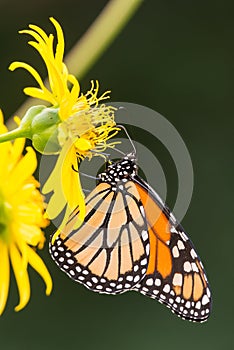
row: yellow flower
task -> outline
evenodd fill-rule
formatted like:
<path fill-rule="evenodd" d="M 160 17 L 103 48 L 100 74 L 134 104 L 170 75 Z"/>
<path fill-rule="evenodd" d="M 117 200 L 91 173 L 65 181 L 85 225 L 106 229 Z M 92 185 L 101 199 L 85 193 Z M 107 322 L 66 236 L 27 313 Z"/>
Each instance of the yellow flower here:
<path fill-rule="evenodd" d="M 43 261 L 36 253 L 36 248 L 41 249 L 44 244 L 45 238 L 41 228 L 47 227 L 48 221 L 43 217 L 44 209 L 43 198 L 38 189 L 39 184 L 32 175 L 37 166 L 37 161 L 35 152 L 31 147 L 27 147 L 27 153 L 22 156 L 25 140 L 21 138 L 14 141 L 14 143 L 8 142 L 0 144 L 0 245 L 0 315 L 4 310 L 8 295 L 10 280 L 10 261 L 12 266 L 18 287 L 19 295 L 19 302 L 14 311 L 18 311 L 25 307 L 29 300 L 30 296 L 30 284 L 27 270 L 28 264 L 32 266 L 43 279 L 46 285 L 46 294 L 49 295 L 52 289 L 52 281 L 49 273 Z M 0 112 L 0 134 L 7 132 L 1 111 Z"/>
<path fill-rule="evenodd" d="M 52 34 L 48 35 L 39 27 L 35 25 L 29 25 L 30 30 L 22 30 L 18 33 L 29 34 L 36 40 L 28 43 L 35 48 L 41 56 L 44 61 L 47 70 L 50 88 L 51 90 L 48 89 L 43 82 L 39 74 L 33 67 L 26 63 L 22 62 L 13 62 L 8 68 L 13 71 L 18 68 L 23 68 L 30 72 L 35 79 L 39 86 L 39 88 L 33 87 L 28 87 L 24 89 L 25 94 L 35 98 L 49 102 L 53 107 L 59 107 L 59 116 L 62 121 L 82 110 L 88 109 L 92 106 L 97 106 L 100 100 L 108 99 L 109 90 L 105 92 L 99 97 L 97 96 L 99 88 L 98 83 L 96 87 L 93 82 L 91 89 L 84 95 L 80 93 L 80 86 L 78 81 L 74 75 L 70 74 L 63 60 L 65 44 L 63 32 L 61 27 L 55 19 L 51 17 L 50 19 L 55 27 L 57 35 L 57 45 L 54 53 L 54 37 Z"/>
<path fill-rule="evenodd" d="M 56 137 L 61 148 L 60 154 L 55 168 L 43 189 L 43 193 L 54 191 L 47 208 L 47 214 L 50 219 L 55 218 L 63 209 L 67 204 L 67 211 L 65 217 L 79 204 L 80 210 L 78 225 L 83 221 L 85 214 L 84 196 L 81 187 L 78 170 L 76 172 L 71 168 L 77 165 L 80 161 L 86 157 L 90 159 L 95 155 L 100 155 L 108 147 L 113 147 L 114 143 L 109 144 L 106 142 L 118 132 L 118 128 L 115 127 L 114 114 L 115 108 L 104 104 L 99 104 L 99 102 L 109 98 L 109 91 L 105 92 L 98 98 L 99 82 L 91 82 L 91 89 L 85 94 L 80 93 L 80 86 L 75 76 L 69 73 L 67 68 L 63 61 L 64 51 L 64 38 L 62 29 L 59 24 L 54 18 L 50 18 L 56 30 L 57 36 L 57 45 L 54 53 L 54 37 L 52 34 L 48 35 L 40 28 L 34 25 L 29 25 L 29 29 L 20 31 L 20 33 L 29 34 L 35 39 L 29 42 L 40 54 L 46 66 L 48 74 L 50 88 L 46 87 L 37 71 L 28 64 L 21 62 L 15 62 L 10 65 L 9 69 L 23 68 L 30 72 L 38 84 L 40 88 L 32 87 L 25 88 L 24 91 L 27 95 L 47 101 L 51 104 L 58 114 L 61 122 L 56 127 L 57 132 Z M 49 148 L 51 144 L 54 145 L 54 133 L 52 142 L 49 142 L 47 129 L 37 135 L 37 145 L 33 143 L 37 150 L 41 151 L 41 144 L 43 148 L 42 153 L 51 153 Z M 34 120 L 33 128 L 36 130 L 35 123 L 37 117 L 41 127 L 41 119 L 39 114 Z M 41 113 L 45 119 L 47 110 L 43 109 Z M 28 125 L 26 120 L 23 125 Z M 45 143 L 45 139 L 47 143 L 47 149 Z M 50 129 L 54 132 L 54 128 Z M 49 110 L 51 113 L 51 106 Z"/>

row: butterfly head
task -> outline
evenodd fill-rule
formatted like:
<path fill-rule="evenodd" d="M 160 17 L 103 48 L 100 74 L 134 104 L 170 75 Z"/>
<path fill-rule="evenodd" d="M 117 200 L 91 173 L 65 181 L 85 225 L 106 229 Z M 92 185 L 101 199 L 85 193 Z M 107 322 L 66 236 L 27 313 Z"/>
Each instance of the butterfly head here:
<path fill-rule="evenodd" d="M 129 181 L 137 172 L 136 157 L 135 153 L 129 153 L 122 159 L 109 165 L 108 166 L 105 172 L 100 173 L 98 176 L 100 180 L 101 181 L 109 183 L 115 186 L 118 184 Z"/>

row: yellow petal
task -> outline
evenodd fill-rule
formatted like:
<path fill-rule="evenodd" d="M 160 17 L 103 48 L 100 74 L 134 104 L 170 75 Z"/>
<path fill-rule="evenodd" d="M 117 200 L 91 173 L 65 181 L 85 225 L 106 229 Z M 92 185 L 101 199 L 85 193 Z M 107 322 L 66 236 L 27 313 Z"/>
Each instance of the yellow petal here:
<path fill-rule="evenodd" d="M 48 40 L 48 37 L 46 33 L 39 27 L 36 25 L 31 24 L 30 23 L 29 28 L 38 33 L 45 42 L 49 41 Z M 23 30 L 24 31 L 20 31 L 20 33 L 25 31 Z"/>
<path fill-rule="evenodd" d="M 81 187 L 79 173 L 75 171 L 72 169 L 72 165 L 76 167 L 77 161 L 76 151 L 74 146 L 73 144 L 69 151 L 66 155 L 64 162 L 62 166 L 62 176 L 61 178 L 62 182 L 62 186 L 65 197 L 67 201 L 71 211 L 74 210 L 78 204 L 80 208 L 80 212 L 79 217 L 84 219 L 85 210 L 84 197 Z"/>
<path fill-rule="evenodd" d="M 28 259 L 29 263 L 37 273 L 41 276 L 44 281 L 46 285 L 46 295 L 50 295 L 50 294 L 52 290 L 52 280 L 49 272 L 44 263 L 37 253 L 31 248 L 28 245 L 27 247 L 28 255 Z"/>
<path fill-rule="evenodd" d="M 24 202 L 28 202 L 32 200 L 32 193 L 35 189 L 35 185 L 31 183 L 27 183 L 20 188 L 13 194 L 15 195 L 11 197 L 11 202 L 13 206 L 17 206 Z"/>
<path fill-rule="evenodd" d="M 40 224 L 42 216 L 42 212 L 41 208 L 38 204 L 34 202 L 29 203 L 25 203 L 21 202 L 23 203 L 19 205 L 17 209 L 17 213 L 15 213 L 15 216 L 17 216 L 18 220 L 23 223 L 32 225 L 35 224 Z"/>
<path fill-rule="evenodd" d="M 53 235 L 51 240 L 51 244 L 53 245 L 56 239 L 61 233 L 63 230 L 69 219 L 69 217 L 71 213 L 71 208 L 67 205 L 63 220 L 62 221 L 62 222 L 57 230 Z M 85 205 L 83 208 L 81 205 L 83 212 L 77 216 L 76 221 L 73 225 L 72 229 L 77 229 L 80 227 L 84 220 L 85 216 Z"/>
<path fill-rule="evenodd" d="M 19 138 L 15 140 L 14 141 L 11 152 L 11 156 L 10 160 L 11 166 L 12 167 L 17 163 L 22 156 L 22 154 L 24 147 L 25 143 L 25 139 L 23 138 Z"/>
<path fill-rule="evenodd" d="M 13 71 L 18 68 L 22 68 L 28 71 L 34 78 L 37 82 L 43 91 L 44 87 L 44 84 L 40 76 L 36 70 L 28 64 L 27 64 L 23 62 L 16 61 L 16 62 L 11 63 L 9 67 L 9 70 Z"/>
<path fill-rule="evenodd" d="M 63 210 L 65 206 L 67 203 L 62 191 L 57 192 L 57 189 L 56 191 L 51 197 L 47 206 L 46 210 L 47 218 L 50 218 L 48 219 L 52 220 L 58 216 Z"/>
<path fill-rule="evenodd" d="M 14 220 L 11 226 L 14 238 L 14 242 L 19 250 L 20 251 L 22 267 L 22 270 L 26 270 L 27 268 L 28 261 L 27 252 L 27 244 L 24 243 L 26 243 L 19 231 L 19 228 L 16 222 Z"/>
<path fill-rule="evenodd" d="M 10 174 L 8 180 L 7 188 L 8 194 L 9 195 L 15 192 L 16 192 L 17 189 L 21 187 L 24 182 L 25 181 L 33 174 L 36 169 L 37 165 L 37 160 L 35 151 L 30 147 L 26 147 L 27 152 L 26 155 L 23 157 L 21 159 Z"/>
<path fill-rule="evenodd" d="M 4 182 L 4 181 L 7 176 L 8 163 L 9 159 L 10 152 L 12 148 L 12 145 L 10 141 L 7 142 L 1 143 L 0 144 L 0 169 L 4 169 L 4 171 L 1 171 L 0 174 L 0 183 Z M 0 134 L 5 133 L 8 131 L 4 124 L 4 120 L 2 112 L 0 108 Z"/>
<path fill-rule="evenodd" d="M 52 22 L 56 29 L 57 35 L 57 40 L 56 53 L 55 57 L 56 61 L 56 63 L 61 65 L 63 60 L 64 50 L 64 37 L 62 29 L 59 23 L 52 17 L 50 17 L 51 22 Z M 62 66 L 60 66 L 60 71 L 62 68 Z"/>
<path fill-rule="evenodd" d="M 42 193 L 45 194 L 49 193 L 53 191 L 54 193 L 51 197 L 47 206 L 46 211 L 47 214 L 50 219 L 53 219 L 59 215 L 59 214 L 63 209 L 66 204 L 67 203 L 62 189 L 61 172 L 61 171 L 66 154 L 71 146 L 71 145 L 68 141 L 63 147 L 59 155 L 54 169 L 50 175 L 42 189 Z"/>
<path fill-rule="evenodd" d="M 43 235 L 41 229 L 36 225 L 29 225 L 25 223 L 21 222 L 18 222 L 17 228 L 18 230 L 18 235 L 20 234 L 25 242 L 33 246 L 37 246 L 40 242 L 42 239 Z"/>
<path fill-rule="evenodd" d="M 0 170 L 1 168 L 0 175 L 0 183 L 5 183 L 5 179 L 7 179 L 8 175 L 9 164 L 9 160 L 12 144 L 11 146 L 10 141 L 8 141 L 0 144 Z"/>
<path fill-rule="evenodd" d="M 79 215 L 77 216 L 77 220 L 73 228 L 76 229 L 81 225 L 84 220 L 86 212 L 84 197 L 80 181 L 79 172 L 74 171 L 72 168 L 72 163 L 74 166 L 77 162 L 76 152 L 73 144 L 71 148 L 67 154 L 62 167 L 62 178 L 61 176 L 62 183 L 62 187 L 65 197 L 67 201 L 67 208 L 66 213 L 64 217 L 63 223 L 61 225 L 62 228 L 68 219 L 68 217 L 73 210 L 79 205 Z"/>
<path fill-rule="evenodd" d="M 15 244 L 13 243 L 11 244 L 10 245 L 10 257 L 17 284 L 19 293 L 19 304 L 15 307 L 15 311 L 19 311 L 23 309 L 25 307 L 29 300 L 30 296 L 30 284 L 27 270 L 23 265 L 21 256 Z"/>
<path fill-rule="evenodd" d="M 24 88 L 23 90 L 25 94 L 34 98 L 37 98 L 42 100 L 47 101 L 54 105 L 56 104 L 56 100 L 54 99 L 52 94 L 48 91 L 50 90 L 42 90 L 38 88 L 32 87 L 26 87 L 28 88 Z"/>
<path fill-rule="evenodd" d="M 45 63 L 48 72 L 48 76 L 51 89 L 53 93 L 55 100 L 59 102 L 64 93 L 68 90 L 67 85 L 66 76 L 64 77 L 61 72 L 61 68 L 57 66 L 57 65 L 54 58 L 53 49 L 53 38 L 52 34 L 49 38 L 49 41 L 44 49 L 41 45 L 41 43 L 31 42 L 30 41 L 30 45 L 34 47 L 40 54 Z M 44 90 L 45 90 L 45 86 L 43 89 L 41 85 L 39 86 Z"/>
<path fill-rule="evenodd" d="M 68 79 L 69 82 L 73 85 L 71 91 L 71 97 L 72 101 L 74 101 L 74 103 L 73 103 L 74 105 L 79 95 L 80 91 L 80 86 L 78 81 L 74 75 L 70 74 L 69 74 L 67 79 Z"/>
<path fill-rule="evenodd" d="M 0 108 L 0 126 L 4 125 L 4 119 L 2 110 Z"/>
<path fill-rule="evenodd" d="M 0 134 L 8 132 L 8 130 L 6 126 L 4 124 L 4 118 L 1 108 L 0 110 Z"/>
<path fill-rule="evenodd" d="M 34 30 L 27 30 L 29 29 L 19 31 L 20 34 L 26 34 L 30 35 L 36 40 L 42 44 L 46 43 L 48 41 L 48 37 L 44 31 L 40 28 L 34 25 L 29 25 L 30 28 Z M 41 33 L 36 33 L 37 29 L 39 29 Z"/>
<path fill-rule="evenodd" d="M 8 252 L 8 248 L 6 244 L 1 240 L 0 241 L 0 265 L 1 269 L 0 278 L 0 315 L 1 315 L 5 308 L 6 303 L 8 295 L 10 278 L 10 268 Z"/>

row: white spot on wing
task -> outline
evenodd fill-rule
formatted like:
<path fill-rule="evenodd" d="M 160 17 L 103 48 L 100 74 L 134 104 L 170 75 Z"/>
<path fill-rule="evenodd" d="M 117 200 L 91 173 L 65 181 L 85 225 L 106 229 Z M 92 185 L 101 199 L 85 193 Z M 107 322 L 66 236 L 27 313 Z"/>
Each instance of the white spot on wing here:
<path fill-rule="evenodd" d="M 168 284 L 166 284 L 163 289 L 163 290 L 165 293 L 169 293 L 170 291 L 170 285 Z"/>
<path fill-rule="evenodd" d="M 207 305 L 205 304 L 209 303 L 209 299 L 207 295 L 204 295 L 202 299 L 202 305 Z"/>
<path fill-rule="evenodd" d="M 173 279 L 173 285 L 178 286 L 182 286 L 182 274 L 178 273 L 175 273 Z"/>
<path fill-rule="evenodd" d="M 181 250 L 185 249 L 184 243 L 183 243 L 180 239 L 177 243 L 178 248 Z"/>
<path fill-rule="evenodd" d="M 197 255 L 193 248 L 192 248 L 190 252 L 192 258 L 194 259 L 198 256 Z"/>
<path fill-rule="evenodd" d="M 197 266 L 196 263 L 192 262 L 192 269 L 193 271 L 198 273 L 199 271 Z"/>
<path fill-rule="evenodd" d="M 138 275 L 136 275 L 134 279 L 134 282 L 138 282 L 140 280 L 140 276 Z"/>
<path fill-rule="evenodd" d="M 153 278 L 150 278 L 146 280 L 146 285 L 151 286 L 153 285 Z"/>
<path fill-rule="evenodd" d="M 141 265 L 146 265 L 147 263 L 147 259 L 146 258 L 141 261 Z"/>
<path fill-rule="evenodd" d="M 187 235 L 182 231 L 180 233 L 181 238 L 185 241 L 189 240 L 188 239 Z"/>
<path fill-rule="evenodd" d="M 172 249 L 172 253 L 174 258 L 175 258 L 179 257 L 180 253 L 179 255 L 179 251 L 177 247 L 178 246 L 174 246 Z"/>
<path fill-rule="evenodd" d="M 150 251 L 150 246 L 148 243 L 145 248 L 146 255 L 148 256 Z"/>
<path fill-rule="evenodd" d="M 161 280 L 158 278 L 155 279 L 155 284 L 156 286 L 160 286 L 161 284 Z"/>
<path fill-rule="evenodd" d="M 148 232 L 144 230 L 142 232 L 142 237 L 143 241 L 146 241 L 148 238 Z"/>
<path fill-rule="evenodd" d="M 185 262 L 183 268 L 184 266 L 184 271 L 188 273 L 191 272 L 191 265 L 189 261 L 187 261 Z"/>
<path fill-rule="evenodd" d="M 173 233 L 178 233 L 174 226 L 171 226 L 170 230 L 172 234 Z"/>
<path fill-rule="evenodd" d="M 176 219 L 174 215 L 172 214 L 174 213 L 170 213 L 170 217 L 174 224 L 175 222 L 176 224 Z"/>

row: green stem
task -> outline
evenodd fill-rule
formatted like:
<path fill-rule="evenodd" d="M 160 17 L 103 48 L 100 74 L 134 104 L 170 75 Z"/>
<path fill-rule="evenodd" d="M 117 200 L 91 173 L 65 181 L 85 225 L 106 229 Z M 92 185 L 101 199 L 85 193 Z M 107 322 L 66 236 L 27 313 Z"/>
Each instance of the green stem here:
<path fill-rule="evenodd" d="M 88 30 L 78 42 L 65 57 L 65 62 L 69 68 L 70 71 L 80 79 L 82 78 L 97 60 L 104 52 L 130 19 L 144 0 L 113 0 L 108 2 L 108 3 L 101 13 L 93 23 Z M 35 104 L 35 100 L 32 98 L 28 98 L 14 114 L 19 116 L 24 115 L 29 108 Z M 11 117 L 7 124 L 10 130 L 13 126 L 13 119 Z"/>
<path fill-rule="evenodd" d="M 0 143 L 13 140 L 17 138 L 21 138 L 30 136 L 29 135 L 28 132 L 19 128 L 18 128 L 4 134 L 0 134 Z"/>
<path fill-rule="evenodd" d="M 102 12 L 93 23 L 88 30 L 79 41 L 71 50 L 66 57 L 65 61 L 71 71 L 81 79 L 104 52 L 114 40 L 136 11 L 137 9 L 144 0 L 111 0 L 106 6 Z"/>

